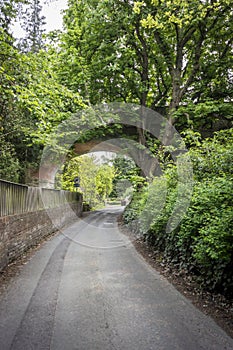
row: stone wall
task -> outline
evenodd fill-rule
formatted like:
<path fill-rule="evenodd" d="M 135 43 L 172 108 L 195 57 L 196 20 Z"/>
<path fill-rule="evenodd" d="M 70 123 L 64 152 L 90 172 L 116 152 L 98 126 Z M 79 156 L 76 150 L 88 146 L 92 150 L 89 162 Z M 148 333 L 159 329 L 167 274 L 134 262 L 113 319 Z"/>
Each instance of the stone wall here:
<path fill-rule="evenodd" d="M 80 196 L 80 201 L 75 203 L 65 204 L 65 205 L 50 209 L 46 209 L 30 212 L 0 217 L 0 270 L 4 269 L 7 265 L 21 255 L 31 247 L 36 245 L 46 237 L 54 232 L 56 232 L 59 227 L 62 227 L 81 215 L 82 209 L 82 201 Z"/>

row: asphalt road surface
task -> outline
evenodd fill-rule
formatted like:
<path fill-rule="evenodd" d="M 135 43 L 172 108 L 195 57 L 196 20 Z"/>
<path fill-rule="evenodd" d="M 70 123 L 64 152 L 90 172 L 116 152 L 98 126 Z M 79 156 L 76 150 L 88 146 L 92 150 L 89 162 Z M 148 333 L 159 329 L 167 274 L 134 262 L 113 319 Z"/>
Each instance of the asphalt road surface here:
<path fill-rule="evenodd" d="M 94 212 L 73 224 L 62 233 L 54 237 L 46 243 L 33 256 L 28 263 L 21 268 L 20 273 L 10 284 L 4 294 L 0 296 L 0 350 L 23 350 L 46 349 L 59 350 L 147 350 L 151 349 L 162 350 L 215 350 L 233 349 L 233 341 L 211 319 L 200 312 L 162 276 L 151 268 L 139 255 L 126 237 L 118 231 L 116 220 L 122 208 L 117 207 Z"/>

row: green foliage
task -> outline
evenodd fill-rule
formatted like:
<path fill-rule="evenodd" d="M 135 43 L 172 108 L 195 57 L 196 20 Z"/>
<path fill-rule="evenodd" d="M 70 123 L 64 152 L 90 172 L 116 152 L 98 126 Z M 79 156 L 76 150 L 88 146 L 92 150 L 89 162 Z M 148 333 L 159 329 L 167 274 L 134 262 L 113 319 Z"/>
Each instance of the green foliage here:
<path fill-rule="evenodd" d="M 15 20 L 18 14 L 22 7 L 22 4 L 25 4 L 29 1 L 27 0 L 0 0 L 0 28 L 2 28 L 8 35 L 10 32 L 10 27 L 13 21 L 14 20 Z"/>
<path fill-rule="evenodd" d="M 104 164 L 100 166 L 99 167 L 96 174 L 95 180 L 96 186 L 96 190 L 101 201 L 105 201 L 107 197 L 111 194 L 113 187 L 114 169 L 112 166 L 105 164 Z"/>
<path fill-rule="evenodd" d="M 80 164 L 80 158 L 78 157 L 76 157 L 72 159 L 60 170 L 61 174 L 60 173 L 58 177 L 57 175 L 57 182 L 60 184 L 56 186 L 60 186 L 65 190 L 70 191 L 74 191 L 74 179 L 78 177 L 78 175 Z"/>
<path fill-rule="evenodd" d="M 169 111 L 170 120 L 182 129 L 193 126 L 199 131 L 202 127 L 209 129 L 220 116 L 224 119 L 232 97 L 232 57 L 231 53 L 232 45 L 231 33 L 232 29 L 232 13 L 229 0 L 211 2 L 198 0 L 190 1 L 112 1 L 96 1 L 90 0 L 78 1 L 70 0 L 64 17 L 65 31 L 61 37 L 61 47 L 58 53 L 60 63 L 58 71 L 61 82 L 73 90 L 78 92 L 87 100 L 94 104 L 101 102 L 119 101 L 134 102 L 154 108 L 165 105 Z M 173 115 L 180 106 L 181 111 Z"/>
<path fill-rule="evenodd" d="M 28 168 L 38 168 L 40 160 L 39 159 L 42 147 L 51 142 L 50 136 L 60 122 L 68 118 L 73 113 L 84 106 L 83 102 L 79 96 L 60 84 L 53 70 L 53 66 L 55 58 L 53 49 L 36 53 L 20 53 L 14 46 L 12 37 L 8 35 L 3 31 L 1 34 L 3 40 L 0 41 L 0 45 L 1 51 L 5 53 L 0 59 L 0 77 L 1 81 L 0 92 L 0 134 L 2 142 L 6 142 L 5 147 L 9 148 L 9 143 L 14 151 L 14 157 L 6 157 L 4 163 L 6 174 L 7 172 L 7 161 L 9 161 L 9 171 L 13 162 L 20 163 L 20 167 L 14 167 L 21 182 L 27 181 L 26 174 Z"/>
<path fill-rule="evenodd" d="M 94 161 L 94 157 L 83 156 L 82 158 L 81 156 L 79 170 L 78 174 L 80 178 L 80 188 L 83 194 L 84 201 L 88 203 L 92 208 L 96 206 L 98 202 L 97 195 L 95 179 L 97 170 L 97 166 Z"/>
<path fill-rule="evenodd" d="M 228 129 L 232 124 L 232 13 L 230 0 L 199 1 L 161 0 L 132 1 L 112 0 L 69 0 L 64 18 L 65 32 L 52 32 L 46 37 L 51 42 L 42 50 L 40 0 L 0 0 L 0 165 L 0 177 L 13 181 L 26 181 L 25 175 L 30 168 L 38 168 L 41 153 L 45 145 L 52 145 L 57 126 L 79 110 L 84 109 L 79 121 L 81 126 L 87 126 L 89 131 L 79 135 L 78 143 L 122 133 L 120 125 L 101 127 L 102 123 L 89 105 L 119 101 L 138 103 L 153 108 L 162 107 L 171 121 L 183 134 L 193 163 L 195 184 L 191 203 L 182 223 L 171 233 L 166 232 L 166 226 L 177 200 L 177 169 L 161 145 L 148 132 L 137 136 L 160 160 L 163 176 L 155 178 L 150 184 L 142 177 L 138 168 L 128 159 L 117 157 L 114 162 L 114 167 L 107 165 L 98 166 L 91 157 L 74 158 L 65 165 L 61 179 L 62 187 L 73 191 L 73 179 L 80 175 L 83 198 L 93 206 L 105 200 L 108 195 L 126 197 L 135 194 L 124 214 L 125 221 L 139 234 L 143 234 L 146 240 L 164 253 L 164 257 L 183 268 L 194 271 L 208 288 L 230 293 L 233 286 L 232 225 L 232 148 L 233 140 L 232 129 L 219 131 L 212 137 L 214 130 Z M 19 12 L 23 13 L 23 3 L 30 7 L 30 14 L 23 24 L 27 31 L 26 46 L 27 55 L 18 49 L 10 29 Z M 203 140 L 203 136 L 209 136 L 213 138 Z"/>
<path fill-rule="evenodd" d="M 200 181 L 221 176 L 230 178 L 232 175 L 232 168 L 231 163 L 233 155 L 233 150 L 232 146 L 233 142 L 233 128 L 228 130 L 223 130 L 216 133 L 212 139 L 206 139 L 201 143 L 199 147 L 195 147 L 190 150 L 190 154 L 192 158 L 193 162 L 195 176 L 198 181 Z"/>
<path fill-rule="evenodd" d="M 20 166 L 19 161 L 17 158 L 16 153 L 11 143 L 4 141 L 0 139 L 0 165 L 1 163 L 0 172 L 0 179 L 4 179 L 8 181 L 17 182 L 19 181 L 19 174 Z"/>
<path fill-rule="evenodd" d="M 144 184 L 145 181 L 146 180 L 139 175 L 139 169 L 131 158 L 118 154 L 114 159 L 112 163 L 115 170 L 115 173 L 113 181 L 113 189 L 110 197 L 117 197 L 121 199 L 125 199 L 127 197 L 131 197 L 133 190 L 140 186 Z"/>
<path fill-rule="evenodd" d="M 224 293 L 230 296 L 232 292 L 233 282 L 232 268 L 233 264 L 233 225 L 233 203 L 232 196 L 233 180 L 230 159 L 232 159 L 232 129 L 216 133 L 212 139 L 201 141 L 196 133 L 187 133 L 188 140 L 193 144 L 189 152 L 194 165 L 194 173 L 195 181 L 191 203 L 180 225 L 170 233 L 166 231 L 166 225 L 172 213 L 177 197 L 177 177 L 175 165 L 170 165 L 165 171 L 162 177 L 154 179 L 152 186 L 151 195 L 148 186 L 138 192 L 124 213 L 124 219 L 127 224 L 132 226 L 135 231 L 141 233 L 149 243 L 164 254 L 164 258 L 182 268 L 194 272 L 202 285 L 206 288 Z M 167 188 L 166 199 L 162 195 Z"/>
<path fill-rule="evenodd" d="M 140 228 L 139 219 L 140 215 L 143 210 L 145 206 L 147 195 L 147 189 L 148 188 L 144 187 L 138 191 L 134 193 L 130 203 L 126 208 L 123 215 L 124 220 L 125 224 L 129 226 L 136 234 L 140 233 Z"/>
<path fill-rule="evenodd" d="M 219 129 L 228 127 L 232 116 L 232 76 L 231 72 L 232 62 L 231 48 L 232 14 L 229 0 L 208 2 L 196 0 L 191 2 L 183 1 L 116 1 L 70 0 L 64 17 L 65 31 L 50 33 L 47 38 L 51 42 L 41 51 L 41 25 L 40 0 L 0 0 L 0 47 L 1 51 L 0 64 L 0 129 L 1 137 L 16 152 L 15 156 L 22 166 L 21 175 L 32 163 L 38 166 L 40 153 L 44 145 L 51 143 L 51 135 L 59 123 L 90 103 L 94 104 L 113 101 L 136 102 L 150 107 L 165 106 L 176 111 L 172 118 L 179 130 L 190 128 L 195 130 L 215 128 L 215 122 L 220 123 Z M 24 17 L 24 26 L 27 31 L 27 55 L 19 51 L 10 31 L 11 25 L 19 13 L 24 13 L 24 7 L 29 9 L 30 15 Z M 113 132 L 112 126 L 103 130 L 93 130 L 80 141 L 96 137 L 101 134 L 108 135 Z M 89 114 L 83 118 L 85 125 L 98 126 L 98 121 L 91 119 Z"/>
<path fill-rule="evenodd" d="M 208 98 L 203 102 L 195 103 L 192 101 L 188 101 L 184 106 L 180 106 L 178 110 L 174 114 L 176 121 L 176 125 L 179 130 L 184 130 L 192 128 L 192 130 L 199 130 L 204 136 L 207 131 L 209 135 L 214 133 L 212 131 L 217 131 L 222 128 L 225 129 L 232 126 L 233 107 L 232 103 L 225 102 L 221 99 L 215 99 L 215 100 Z"/>
<path fill-rule="evenodd" d="M 229 293 L 232 287 L 232 271 L 228 269 L 232 266 L 233 237 L 232 222 L 233 215 L 232 186 L 232 179 L 225 177 L 217 177 L 212 179 L 197 183 L 194 189 L 194 193 L 191 205 L 181 225 L 179 232 L 179 239 L 177 245 L 179 255 L 185 257 L 190 256 L 188 264 L 194 264 L 200 277 L 201 282 L 208 288 L 227 292 Z M 185 253 L 185 246 L 187 250 Z"/>
<path fill-rule="evenodd" d="M 106 164 L 97 165 L 94 157 L 86 156 L 79 157 L 75 157 L 68 162 L 63 171 L 61 178 L 61 185 L 64 190 L 74 191 L 74 179 L 79 176 L 80 180 L 80 186 L 78 189 L 83 195 L 84 201 L 89 204 L 91 208 L 93 208 L 100 204 L 103 204 L 112 191 L 112 183 L 114 176 L 114 168 Z"/>
<path fill-rule="evenodd" d="M 17 79 L 16 77 L 18 73 L 19 57 L 17 51 L 13 46 L 13 38 L 2 28 L 0 28 L 0 52 L 2 53 L 0 56 L 0 130 L 0 142 L 1 150 L 0 159 L 1 169 L 0 174 L 1 178 L 8 180 L 15 181 L 19 179 L 20 168 L 19 163 L 20 158 L 18 142 L 21 137 L 21 133 L 19 129 L 19 126 L 22 116 L 16 101 L 15 87 L 17 83 Z"/>
<path fill-rule="evenodd" d="M 28 119 L 27 126 L 23 127 L 23 131 L 29 136 L 33 138 L 32 142 L 42 145 L 49 143 L 50 139 L 50 135 L 62 121 L 69 118 L 74 113 L 84 106 L 79 95 L 72 92 L 57 81 L 57 78 L 53 71 L 54 58 L 53 51 L 41 51 L 36 54 L 21 54 L 21 71 L 23 75 L 23 82 L 17 87 L 18 96 L 18 100 L 23 113 L 27 115 Z"/>

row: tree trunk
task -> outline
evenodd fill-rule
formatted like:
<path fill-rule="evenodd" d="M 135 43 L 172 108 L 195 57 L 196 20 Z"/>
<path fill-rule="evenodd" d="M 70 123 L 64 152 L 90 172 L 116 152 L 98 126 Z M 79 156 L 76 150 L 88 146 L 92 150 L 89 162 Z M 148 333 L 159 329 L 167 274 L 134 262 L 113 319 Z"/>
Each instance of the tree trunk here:
<path fill-rule="evenodd" d="M 181 100 L 181 73 L 180 69 L 174 69 L 172 79 L 173 80 L 172 85 L 172 98 L 169 106 L 168 115 L 168 123 L 166 123 L 166 125 L 163 137 L 163 145 L 168 145 L 170 144 L 174 134 L 174 128 L 173 126 L 175 122 L 174 113 L 176 111 L 180 104 Z"/>

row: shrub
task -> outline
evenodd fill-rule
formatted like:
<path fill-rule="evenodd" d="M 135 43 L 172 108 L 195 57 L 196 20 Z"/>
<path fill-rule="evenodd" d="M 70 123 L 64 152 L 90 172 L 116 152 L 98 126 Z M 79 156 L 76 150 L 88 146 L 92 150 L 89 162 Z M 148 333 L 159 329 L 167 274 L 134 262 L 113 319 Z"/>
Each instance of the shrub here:
<path fill-rule="evenodd" d="M 216 178 L 202 183 L 198 183 L 195 187 L 192 202 L 187 214 L 180 227 L 177 245 L 180 254 L 189 266 L 195 265 L 200 275 L 200 282 L 209 289 L 215 289 L 229 294 L 233 285 L 232 280 L 233 275 L 231 268 L 233 261 L 233 202 L 231 194 L 233 182 L 227 178 Z"/>
<path fill-rule="evenodd" d="M 195 183 L 191 203 L 181 223 L 171 232 L 166 231 L 167 223 L 173 211 L 174 206 L 177 200 L 177 173 L 175 164 L 169 164 L 164 171 L 164 175 L 154 179 L 151 185 L 143 188 L 139 193 L 135 193 L 133 200 L 127 208 L 123 217 L 129 226 L 133 222 L 134 230 L 143 234 L 148 243 L 163 253 L 164 259 L 176 264 L 181 268 L 195 273 L 202 286 L 209 289 L 224 293 L 232 297 L 233 289 L 233 205 L 232 195 L 233 181 L 232 170 L 230 161 L 233 155 L 232 145 L 233 135 L 232 130 L 217 132 L 212 139 L 204 140 L 201 145 L 194 146 L 190 149 L 189 154 L 193 162 Z M 162 195 L 166 191 L 166 200 Z"/>

